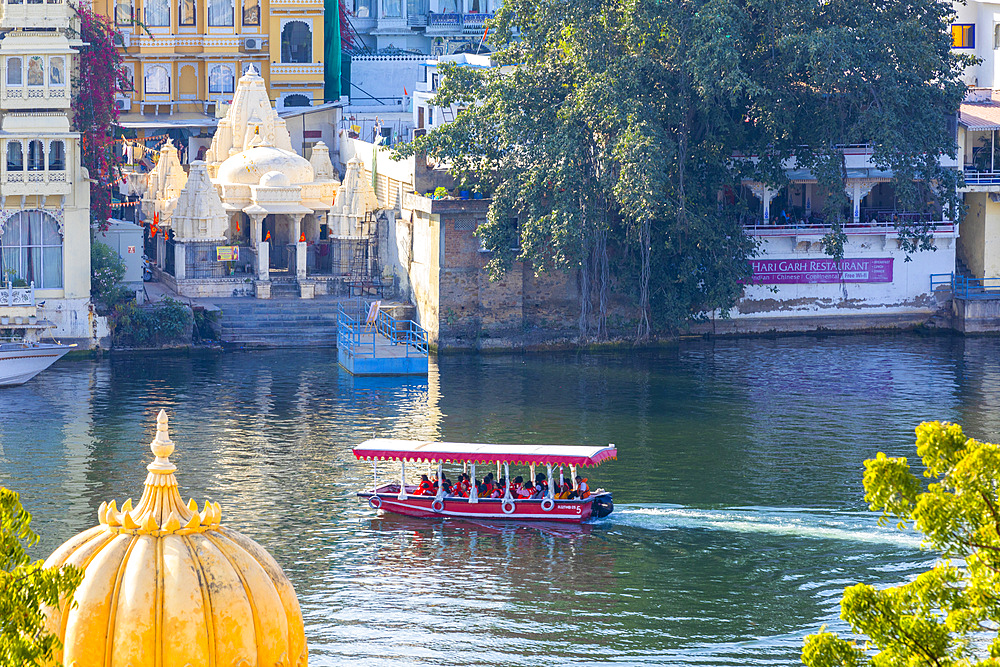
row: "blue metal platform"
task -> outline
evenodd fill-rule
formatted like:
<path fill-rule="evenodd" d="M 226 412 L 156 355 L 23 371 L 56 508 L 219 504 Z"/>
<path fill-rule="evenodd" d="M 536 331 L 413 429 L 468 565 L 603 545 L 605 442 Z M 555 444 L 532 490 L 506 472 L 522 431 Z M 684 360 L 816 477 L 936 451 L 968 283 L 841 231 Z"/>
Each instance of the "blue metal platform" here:
<path fill-rule="evenodd" d="M 359 315 L 351 315 L 341 303 L 338 314 L 338 363 L 354 375 L 426 375 L 428 371 L 428 345 L 426 331 L 412 320 L 397 320 L 370 304 L 357 308 Z M 364 312 L 371 314 L 364 320 Z"/>

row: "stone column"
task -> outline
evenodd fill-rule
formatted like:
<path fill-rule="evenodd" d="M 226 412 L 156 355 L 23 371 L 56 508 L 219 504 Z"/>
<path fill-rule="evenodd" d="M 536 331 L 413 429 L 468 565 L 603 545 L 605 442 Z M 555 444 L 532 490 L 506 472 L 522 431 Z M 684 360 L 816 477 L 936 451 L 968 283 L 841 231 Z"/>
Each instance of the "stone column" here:
<path fill-rule="evenodd" d="M 299 282 L 305 280 L 306 274 L 307 242 L 304 240 L 303 227 L 304 214 L 295 214 L 290 216 L 293 222 L 294 236 L 296 240 L 296 277 Z"/>
<path fill-rule="evenodd" d="M 860 223 L 860 202 L 879 182 L 873 179 L 848 179 L 845 188 L 847 194 L 852 200 L 852 217 L 855 224 Z"/>
<path fill-rule="evenodd" d="M 249 216 L 251 220 L 251 243 L 255 248 L 259 246 L 262 241 L 262 224 L 266 215 L 254 214 Z"/>
<path fill-rule="evenodd" d="M 177 281 L 185 280 L 186 275 L 186 256 L 185 249 L 186 247 L 184 243 L 175 243 L 174 250 L 174 276 Z"/>
<path fill-rule="evenodd" d="M 258 261 L 257 272 L 257 279 L 263 281 L 269 281 L 269 242 L 261 241 L 257 247 L 257 257 Z"/>

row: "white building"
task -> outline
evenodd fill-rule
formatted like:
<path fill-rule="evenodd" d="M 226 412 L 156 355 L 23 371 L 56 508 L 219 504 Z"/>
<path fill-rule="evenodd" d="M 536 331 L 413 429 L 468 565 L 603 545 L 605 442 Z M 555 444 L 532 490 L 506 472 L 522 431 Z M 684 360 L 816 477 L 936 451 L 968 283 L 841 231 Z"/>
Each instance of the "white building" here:
<path fill-rule="evenodd" d="M 94 313 L 90 303 L 90 187 L 88 170 L 81 166 L 80 135 L 71 131 L 69 116 L 76 41 L 72 43 L 74 11 L 66 0 L 57 0 L 43 4 L 3 4 L 0 27 L 5 31 L 0 45 L 3 73 L 0 83 L 0 150 L 5 158 L 0 163 L 0 270 L 3 282 L 23 289 L 4 289 L 0 299 L 0 326 L 21 322 L 38 326 L 48 335 L 89 348 L 108 332 L 105 321 Z"/>

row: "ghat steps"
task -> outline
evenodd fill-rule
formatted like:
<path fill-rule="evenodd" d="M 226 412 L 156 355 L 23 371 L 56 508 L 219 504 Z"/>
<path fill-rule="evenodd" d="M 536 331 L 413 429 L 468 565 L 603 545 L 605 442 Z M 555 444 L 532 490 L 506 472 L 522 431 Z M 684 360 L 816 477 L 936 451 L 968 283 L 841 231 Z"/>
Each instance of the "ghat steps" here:
<path fill-rule="evenodd" d="M 357 303 L 356 299 L 341 297 L 318 297 L 314 299 L 302 299 L 295 297 L 276 296 L 265 300 L 250 297 L 213 299 L 210 304 L 218 309 L 217 328 L 222 343 L 228 346 L 254 348 L 295 347 L 337 347 L 338 303 L 352 306 Z M 389 310 L 395 317 L 408 319 L 413 317 L 413 307 L 403 303 L 383 301 L 383 309 Z"/>

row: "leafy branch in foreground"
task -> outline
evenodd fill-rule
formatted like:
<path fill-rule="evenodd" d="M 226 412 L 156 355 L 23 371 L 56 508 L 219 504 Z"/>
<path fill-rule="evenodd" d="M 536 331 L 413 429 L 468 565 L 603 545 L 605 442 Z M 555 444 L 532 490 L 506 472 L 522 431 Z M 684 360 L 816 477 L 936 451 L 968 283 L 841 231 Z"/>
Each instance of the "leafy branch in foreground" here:
<path fill-rule="evenodd" d="M 926 545 L 942 555 L 941 562 L 909 583 L 880 590 L 862 583 L 845 589 L 840 617 L 849 623 L 854 633 L 867 639 L 863 645 L 824 631 L 806 638 L 802 658 L 809 667 L 905 666 L 909 667 L 1000 666 L 1000 475 L 1000 445 L 980 442 L 966 437 L 958 424 L 930 422 L 918 426 L 916 448 L 925 469 L 924 476 L 932 480 L 925 490 L 911 471 L 906 457 L 889 457 L 882 453 L 865 463 L 865 497 L 873 510 L 883 512 L 882 522 L 895 519 L 900 529 L 914 529 L 925 535 Z"/>
<path fill-rule="evenodd" d="M 82 579 L 82 572 L 69 564 L 57 570 L 42 568 L 42 561 L 32 561 L 25 550 L 37 542 L 38 537 L 30 528 L 31 515 L 20 504 L 18 494 L 0 486 L 0 665 L 44 665 L 50 660 L 59 642 L 58 638 L 46 629 L 43 606 L 56 607 L 62 597 L 71 595 Z"/>

